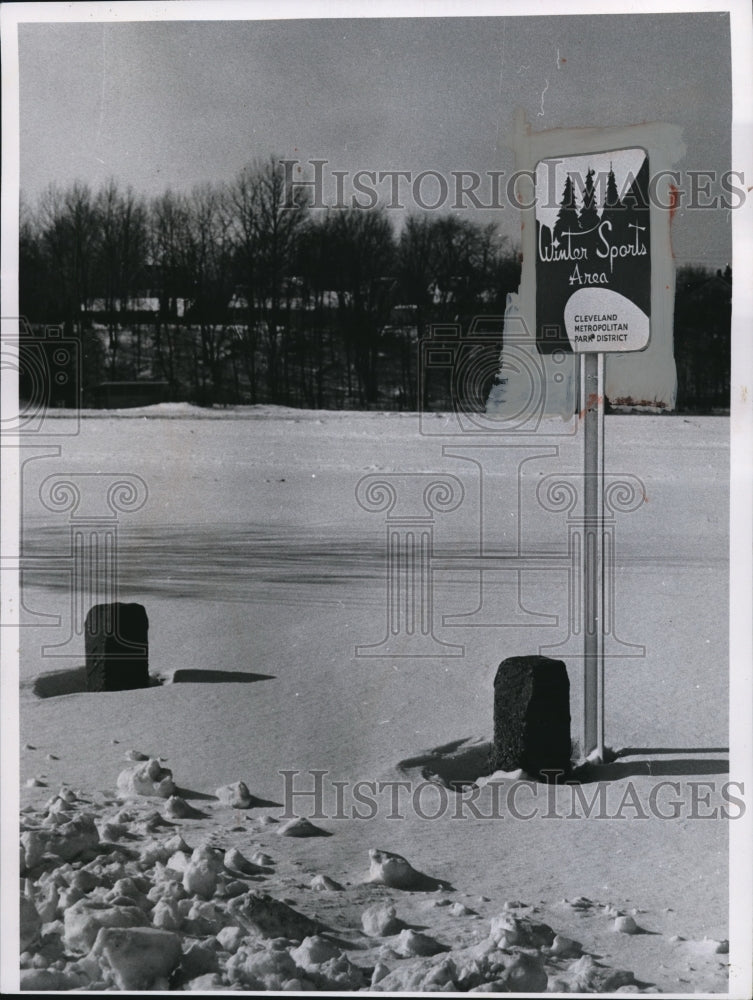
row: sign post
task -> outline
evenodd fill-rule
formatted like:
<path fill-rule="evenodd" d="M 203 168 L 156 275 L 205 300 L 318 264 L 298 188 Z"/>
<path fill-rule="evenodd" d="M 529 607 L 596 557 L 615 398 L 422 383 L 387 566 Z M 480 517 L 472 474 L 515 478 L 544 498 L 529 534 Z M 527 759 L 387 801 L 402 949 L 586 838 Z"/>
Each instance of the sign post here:
<path fill-rule="evenodd" d="M 581 358 L 581 383 L 584 438 L 584 543 L 581 559 L 583 590 L 584 662 L 584 749 L 595 747 L 600 760 L 604 761 L 604 552 L 603 499 L 604 449 L 604 354 L 583 354 Z"/>
<path fill-rule="evenodd" d="M 604 451 L 605 354 L 643 350 L 649 345 L 651 304 L 651 257 L 648 156 L 643 148 L 637 147 L 540 160 L 536 165 L 536 333 L 538 350 L 543 354 L 570 352 L 580 355 L 580 420 L 583 431 L 583 540 L 580 558 L 582 583 L 577 622 L 573 622 L 573 631 L 583 635 L 583 757 L 594 753 L 601 762 L 605 757 L 605 713 L 604 640 L 611 625 L 605 617 Z"/>

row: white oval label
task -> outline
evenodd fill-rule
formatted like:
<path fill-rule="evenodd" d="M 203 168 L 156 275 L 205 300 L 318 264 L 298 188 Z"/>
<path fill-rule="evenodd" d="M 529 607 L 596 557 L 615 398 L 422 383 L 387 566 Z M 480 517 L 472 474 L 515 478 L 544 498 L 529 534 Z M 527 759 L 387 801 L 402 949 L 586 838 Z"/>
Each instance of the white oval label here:
<path fill-rule="evenodd" d="M 590 288 L 577 290 L 568 300 L 565 306 L 564 317 L 566 332 L 574 353 L 599 352 L 638 351 L 648 346 L 650 329 L 649 317 L 630 299 L 611 289 Z"/>

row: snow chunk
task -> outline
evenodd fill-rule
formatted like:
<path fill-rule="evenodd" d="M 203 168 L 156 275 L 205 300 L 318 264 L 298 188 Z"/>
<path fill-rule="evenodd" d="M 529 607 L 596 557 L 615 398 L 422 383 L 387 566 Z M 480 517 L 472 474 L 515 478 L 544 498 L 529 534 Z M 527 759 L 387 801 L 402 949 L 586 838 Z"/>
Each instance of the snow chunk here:
<path fill-rule="evenodd" d="M 409 889 L 418 887 L 426 877 L 412 867 L 410 863 L 403 857 L 391 852 L 371 848 L 369 852 L 370 860 L 370 871 L 367 881 L 383 884 L 394 888 Z"/>
<path fill-rule="evenodd" d="M 317 971 L 310 973 L 317 990 L 346 991 L 344 990 L 357 991 L 366 985 L 363 971 L 349 960 L 346 955 L 340 954 L 319 966 Z"/>
<path fill-rule="evenodd" d="M 49 884 L 44 887 L 41 887 L 34 902 L 42 924 L 51 922 L 56 918 L 59 902 L 59 892 L 57 886 L 53 884 Z"/>
<path fill-rule="evenodd" d="M 225 926 L 216 934 L 216 939 L 222 949 L 233 954 L 237 950 L 244 939 L 245 935 L 242 929 L 236 926 Z"/>
<path fill-rule="evenodd" d="M 221 898 L 227 899 L 239 896 L 248 891 L 248 886 L 245 881 L 237 878 L 228 878 L 227 875 L 221 875 L 218 880 L 218 887 L 216 895 Z"/>
<path fill-rule="evenodd" d="M 127 768 L 121 772 L 117 779 L 117 787 L 121 795 L 132 796 L 158 796 L 166 799 L 175 794 L 175 787 L 171 770 L 161 766 L 159 760 L 152 758 L 145 763 L 141 763 L 131 768 Z"/>
<path fill-rule="evenodd" d="M 86 976 L 81 973 L 73 972 L 68 972 L 52 969 L 27 969 L 20 972 L 20 992 L 31 992 L 38 993 L 42 992 L 67 991 L 84 988 L 88 981 Z"/>
<path fill-rule="evenodd" d="M 184 850 L 178 850 L 169 856 L 166 862 L 166 868 L 176 872 L 185 872 L 191 862 L 191 857 Z"/>
<path fill-rule="evenodd" d="M 218 788 L 215 793 L 221 804 L 230 806 L 235 809 L 247 809 L 251 807 L 253 798 L 246 784 L 242 780 L 231 784 Z"/>
<path fill-rule="evenodd" d="M 618 916 L 614 922 L 614 931 L 632 935 L 639 932 L 638 926 L 630 915 L 623 916 Z"/>
<path fill-rule="evenodd" d="M 99 957 L 104 968 L 111 970 L 117 987 L 122 990 L 148 990 L 154 987 L 158 980 L 166 980 L 178 965 L 181 957 L 181 945 L 179 936 L 171 932 L 152 928 L 129 927 L 103 927 L 98 933 L 92 954 Z"/>
<path fill-rule="evenodd" d="M 298 970 L 288 951 L 283 948 L 276 947 L 277 942 L 268 942 L 263 946 L 241 946 L 236 953 L 226 963 L 226 974 L 232 983 L 239 983 L 254 990 L 281 990 L 284 981 L 297 977 Z"/>
<path fill-rule="evenodd" d="M 228 901 L 227 908 L 229 917 L 243 929 L 259 936 L 270 938 L 284 937 L 300 941 L 307 936 L 316 935 L 321 928 L 317 923 L 289 906 L 265 893 L 251 892 Z"/>
<path fill-rule="evenodd" d="M 23 865 L 25 869 L 33 868 L 42 861 L 44 854 L 50 854 L 66 862 L 99 845 L 99 834 L 92 816 L 85 812 L 78 816 L 57 826 L 52 830 L 32 830 L 24 832 L 21 836 L 21 844 L 24 852 Z"/>
<path fill-rule="evenodd" d="M 215 893 L 217 886 L 217 873 L 214 867 L 205 859 L 191 860 L 184 871 L 183 880 L 183 886 L 189 895 L 198 895 L 208 900 Z"/>
<path fill-rule="evenodd" d="M 178 930 L 183 922 L 178 900 L 162 899 L 156 903 L 152 913 L 152 923 L 157 928 L 165 930 Z"/>
<path fill-rule="evenodd" d="M 190 853 L 191 849 L 180 834 L 176 834 L 164 842 L 164 846 L 168 853 L 173 853 L 177 851 L 182 851 L 186 853 Z"/>
<path fill-rule="evenodd" d="M 554 931 L 546 924 L 533 921 L 528 918 L 519 918 L 506 911 L 491 919 L 489 937 L 500 948 L 507 948 L 511 946 L 518 946 L 538 948 L 544 946 L 551 946 L 555 937 Z"/>
<path fill-rule="evenodd" d="M 75 807 L 75 800 L 71 801 L 67 795 L 58 793 L 46 802 L 45 811 L 45 818 L 43 821 L 45 825 L 55 825 L 72 819 Z"/>
<path fill-rule="evenodd" d="M 196 977 L 185 984 L 184 989 L 189 992 L 194 992 L 200 994 L 211 992 L 221 991 L 227 989 L 226 985 L 220 975 L 216 973 L 211 973 Z"/>
<path fill-rule="evenodd" d="M 104 928 L 128 928 L 145 926 L 149 920 L 137 906 L 111 905 L 103 902 L 81 899 L 65 910 L 64 919 L 64 943 L 69 950 L 78 954 L 86 954 L 93 946 L 100 930 Z"/>
<path fill-rule="evenodd" d="M 131 877 L 126 877 L 117 880 L 112 889 L 105 898 L 106 902 L 114 903 L 116 897 L 121 897 L 128 900 L 130 904 L 138 906 L 141 910 L 151 910 L 153 904 L 148 898 L 146 894 L 143 890 L 148 887 L 142 879 L 135 879 Z"/>
<path fill-rule="evenodd" d="M 215 936 L 223 925 L 224 921 L 223 917 L 213 903 L 206 901 L 196 900 L 191 903 L 185 919 L 185 929 L 191 934 L 197 937 Z M 182 904 L 181 908 L 186 905 Z"/>
<path fill-rule="evenodd" d="M 373 970 L 371 981 L 371 986 L 373 987 L 388 975 L 389 975 L 390 971 L 389 967 L 379 960 Z"/>
<path fill-rule="evenodd" d="M 100 883 L 100 879 L 92 871 L 85 869 L 80 869 L 73 874 L 69 881 L 70 886 L 84 893 L 92 892 Z"/>
<path fill-rule="evenodd" d="M 582 953 L 582 947 L 580 943 L 563 935 L 557 934 L 549 948 L 549 953 L 561 957 L 579 957 Z"/>
<path fill-rule="evenodd" d="M 176 795 L 171 795 L 168 799 L 164 811 L 166 817 L 173 819 L 200 818 L 204 815 L 198 810 L 193 807 L 181 797 Z"/>
<path fill-rule="evenodd" d="M 298 966 L 307 971 L 315 970 L 319 966 L 334 958 L 338 958 L 343 952 L 320 935 L 306 937 L 298 948 L 291 950 L 290 955 Z"/>
<path fill-rule="evenodd" d="M 101 839 L 108 842 L 114 842 L 119 840 L 125 836 L 127 829 L 125 825 L 116 823 L 112 821 L 106 821 L 100 823 L 98 827 Z"/>
<path fill-rule="evenodd" d="M 315 935 L 306 937 L 298 948 L 291 950 L 290 955 L 300 969 L 308 974 L 303 980 L 304 984 L 310 980 L 313 989 L 339 991 L 347 990 L 356 991 L 365 986 L 364 972 L 352 963 L 337 947 L 324 938 Z"/>
<path fill-rule="evenodd" d="M 226 869 L 232 872 L 248 875 L 253 875 L 258 874 L 260 870 L 258 866 L 247 860 L 237 848 L 230 848 L 225 853 L 223 862 Z"/>
<path fill-rule="evenodd" d="M 251 857 L 251 862 L 261 867 L 269 867 L 274 865 L 274 860 L 267 854 L 261 851 L 256 851 Z"/>
<path fill-rule="evenodd" d="M 337 881 L 323 874 L 318 874 L 312 877 L 310 884 L 310 888 L 316 891 L 344 891 L 344 887 Z"/>
<path fill-rule="evenodd" d="M 519 952 L 513 958 L 499 978 L 489 984 L 491 992 L 522 993 L 531 993 L 540 994 L 547 991 L 548 977 L 541 955 L 524 952 Z"/>
<path fill-rule="evenodd" d="M 370 936 L 383 937 L 397 934 L 403 926 L 402 922 L 396 917 L 396 910 L 394 906 L 386 903 L 371 906 L 362 913 L 361 922 L 365 933 Z"/>
<path fill-rule="evenodd" d="M 378 980 L 372 977 L 372 988 L 379 992 L 409 993 L 457 991 L 458 987 L 456 966 L 451 956 L 444 956 L 440 958 L 420 958 L 412 962 L 403 964 L 389 972 L 383 972 Z M 387 968 L 380 961 L 376 967 Z"/>
<path fill-rule="evenodd" d="M 571 964 L 567 970 L 561 974 L 562 985 L 567 986 L 567 992 L 582 992 L 613 993 L 622 987 L 635 985 L 636 981 L 633 972 L 626 970 L 612 969 L 598 965 L 590 955 L 585 955 Z"/>
<path fill-rule="evenodd" d="M 222 852 L 218 849 L 213 847 L 209 844 L 203 844 L 196 847 L 193 851 L 190 859 L 195 862 L 205 862 L 216 874 L 220 874 L 224 868 Z"/>
<path fill-rule="evenodd" d="M 219 972 L 219 963 L 216 948 L 216 942 L 212 943 L 211 938 L 209 942 L 193 941 L 184 948 L 181 960 L 181 977 L 193 979 L 199 976 Z"/>
<path fill-rule="evenodd" d="M 394 948 L 396 953 L 405 957 L 422 956 L 431 956 L 443 951 L 449 950 L 446 946 L 441 944 L 430 936 L 408 929 L 404 929 L 400 933 Z"/>
<path fill-rule="evenodd" d="M 32 900 L 23 894 L 20 900 L 20 944 L 22 952 L 26 950 L 39 939 L 42 923 L 40 916 Z"/>
<path fill-rule="evenodd" d="M 314 837 L 331 836 L 328 832 L 313 824 L 306 817 L 299 817 L 290 820 L 282 824 L 277 831 L 277 835 L 288 837 Z"/>

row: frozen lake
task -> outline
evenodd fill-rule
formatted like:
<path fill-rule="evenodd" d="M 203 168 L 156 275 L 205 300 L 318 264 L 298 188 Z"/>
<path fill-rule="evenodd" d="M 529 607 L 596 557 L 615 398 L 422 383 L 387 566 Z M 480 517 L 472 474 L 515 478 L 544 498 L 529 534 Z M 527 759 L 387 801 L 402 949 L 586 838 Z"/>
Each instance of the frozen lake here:
<path fill-rule="evenodd" d="M 570 677 L 573 737 L 580 737 L 582 671 L 569 630 L 568 511 L 547 509 L 546 477 L 578 479 L 580 442 L 569 435 L 543 435 L 502 447 L 497 439 L 421 433 L 415 414 L 302 413 L 273 408 L 224 418 L 112 416 L 86 417 L 59 456 L 35 458 L 24 469 L 25 616 L 21 660 L 21 740 L 60 759 L 44 761 L 45 780 L 92 788 L 114 787 L 124 743 L 168 758 L 180 785 L 207 793 L 240 777 L 269 801 L 282 802 L 282 769 L 325 770 L 328 780 L 376 780 L 395 774 L 398 763 L 434 746 L 491 736 L 493 677 L 504 657 L 542 651 L 565 659 Z M 641 502 L 631 513 L 615 513 L 615 653 L 606 664 L 606 737 L 610 746 L 634 749 L 613 777 L 648 794 L 657 781 L 718 781 L 728 779 L 728 419 L 610 415 L 606 420 L 607 479 L 638 481 Z M 578 894 L 615 897 L 681 914 L 684 933 L 725 935 L 727 913 L 726 824 L 679 821 L 504 823 L 504 853 L 499 854 L 499 823 L 391 822 L 380 813 L 370 822 L 342 824 L 321 849 L 341 875 L 360 867 L 366 846 L 381 846 L 442 869 L 471 892 L 550 900 Z M 71 512 L 49 510 L 40 500 L 40 487 L 57 474 L 74 479 L 91 499 L 116 477 L 138 476 L 146 488 L 143 505 L 116 520 L 119 598 L 144 603 L 150 618 L 150 671 L 169 683 L 147 690 L 99 695 L 84 694 L 74 672 L 83 662 L 83 639 L 71 622 Z M 454 655 L 417 657 L 396 641 L 384 657 L 356 655 L 356 648 L 379 644 L 387 633 L 387 516 L 400 531 L 430 530 L 433 636 Z M 356 499 L 360 481 L 369 476 L 393 484 L 400 507 L 371 513 Z M 430 514 L 422 505 L 427 482 L 461 483 L 455 508 Z M 22 753 L 22 781 L 40 773 L 40 753 Z M 659 977 L 660 949 L 647 940 L 643 959 Z M 81 506 L 79 525 L 96 534 L 95 514 Z M 40 624 L 40 614 L 60 615 L 60 623 Z M 50 671 L 58 681 L 38 683 Z"/>

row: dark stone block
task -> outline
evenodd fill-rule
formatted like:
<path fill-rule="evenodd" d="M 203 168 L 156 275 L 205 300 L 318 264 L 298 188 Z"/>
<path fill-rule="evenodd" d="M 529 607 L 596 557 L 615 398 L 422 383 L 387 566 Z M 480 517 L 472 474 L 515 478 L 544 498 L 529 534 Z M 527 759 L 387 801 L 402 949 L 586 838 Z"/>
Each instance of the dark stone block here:
<path fill-rule="evenodd" d="M 569 689 L 569 680 L 564 662 L 541 656 L 521 656 L 506 659 L 499 666 L 494 683 L 494 735 L 491 759 L 492 770 L 512 771 L 521 768 L 531 776 L 546 777 L 545 771 L 569 772 L 571 753 Z"/>
<path fill-rule="evenodd" d="M 144 607 L 136 603 L 113 603 L 94 605 L 88 612 L 85 624 L 86 679 L 87 691 L 112 691 L 145 688 L 150 686 L 148 667 L 148 618 Z"/>

